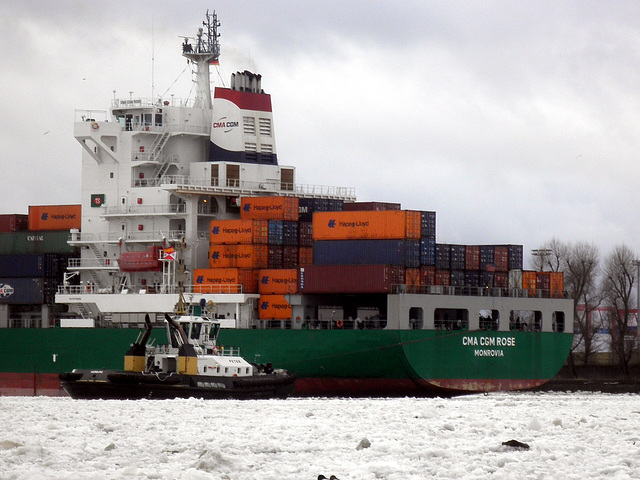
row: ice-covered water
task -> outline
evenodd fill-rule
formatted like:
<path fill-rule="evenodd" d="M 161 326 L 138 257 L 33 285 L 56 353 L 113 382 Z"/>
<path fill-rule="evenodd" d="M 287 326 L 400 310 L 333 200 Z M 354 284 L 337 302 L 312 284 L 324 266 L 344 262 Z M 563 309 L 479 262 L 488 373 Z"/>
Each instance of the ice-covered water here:
<path fill-rule="evenodd" d="M 196 400 L 144 401 L 88 401 L 46 397 L 0 397 L 0 478 L 15 479 L 54 478 L 92 479 L 97 478 L 270 480 L 316 480 L 319 474 L 345 479 L 529 479 L 640 478 L 640 398 L 630 394 L 617 395 L 585 393 L 500 393 L 444 399 L 335 399 L 311 398 L 259 401 Z M 501 443 L 513 439 L 529 444 L 530 450 L 512 449 Z"/>

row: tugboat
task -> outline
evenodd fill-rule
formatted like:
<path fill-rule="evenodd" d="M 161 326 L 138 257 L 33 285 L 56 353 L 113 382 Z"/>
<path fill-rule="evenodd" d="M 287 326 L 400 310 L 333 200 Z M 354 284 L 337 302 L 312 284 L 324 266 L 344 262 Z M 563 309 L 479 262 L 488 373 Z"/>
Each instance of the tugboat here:
<path fill-rule="evenodd" d="M 152 324 L 148 313 L 145 317 L 146 329 L 125 354 L 123 371 L 76 369 L 59 375 L 62 388 L 74 399 L 171 399 L 175 398 L 240 399 L 287 398 L 294 390 L 295 375 L 285 370 L 274 369 L 271 364 L 261 365 L 251 364 L 241 357 L 237 348 L 217 346 L 217 337 L 221 324 L 202 316 L 178 315 L 174 318 L 165 313 L 168 344 L 155 346 L 147 344 L 152 332 Z"/>

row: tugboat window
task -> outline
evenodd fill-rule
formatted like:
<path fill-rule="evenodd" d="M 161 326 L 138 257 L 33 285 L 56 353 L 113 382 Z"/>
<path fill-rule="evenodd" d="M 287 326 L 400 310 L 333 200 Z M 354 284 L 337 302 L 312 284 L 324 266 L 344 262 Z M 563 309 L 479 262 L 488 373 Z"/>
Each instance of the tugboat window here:
<path fill-rule="evenodd" d="M 201 323 L 194 323 L 192 325 L 190 338 L 195 339 L 199 339 L 201 331 L 202 325 Z"/>

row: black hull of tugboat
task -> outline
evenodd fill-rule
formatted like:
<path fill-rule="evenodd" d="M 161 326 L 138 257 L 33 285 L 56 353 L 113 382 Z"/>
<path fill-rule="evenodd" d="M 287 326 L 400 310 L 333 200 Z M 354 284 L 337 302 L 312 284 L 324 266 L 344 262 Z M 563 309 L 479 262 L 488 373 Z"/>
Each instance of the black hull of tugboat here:
<path fill-rule="evenodd" d="M 174 374 L 162 374 L 103 370 L 99 371 L 78 370 L 73 372 L 60 374 L 60 382 L 63 389 L 74 399 L 164 399 L 187 398 L 216 399 L 256 399 L 285 398 L 294 392 L 295 376 L 288 373 L 277 373 L 265 375 L 256 375 L 249 377 L 223 377 L 197 376 Z"/>

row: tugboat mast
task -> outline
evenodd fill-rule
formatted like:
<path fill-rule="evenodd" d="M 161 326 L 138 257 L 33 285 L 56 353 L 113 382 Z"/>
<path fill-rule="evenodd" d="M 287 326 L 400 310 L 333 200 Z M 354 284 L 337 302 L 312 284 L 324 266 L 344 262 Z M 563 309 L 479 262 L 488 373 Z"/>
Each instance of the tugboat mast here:
<path fill-rule="evenodd" d="M 212 103 L 210 83 L 210 75 L 209 64 L 217 64 L 220 53 L 220 45 L 218 40 L 219 34 L 216 29 L 220 26 L 215 10 L 211 15 L 207 9 L 205 20 L 202 27 L 199 28 L 195 38 L 191 37 L 181 37 L 185 39 L 182 45 L 182 55 L 196 65 L 196 95 L 194 107 L 212 110 Z M 190 44 L 189 40 L 193 41 L 194 45 Z"/>

